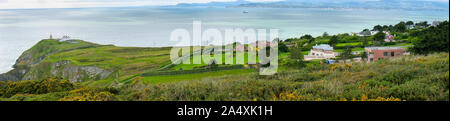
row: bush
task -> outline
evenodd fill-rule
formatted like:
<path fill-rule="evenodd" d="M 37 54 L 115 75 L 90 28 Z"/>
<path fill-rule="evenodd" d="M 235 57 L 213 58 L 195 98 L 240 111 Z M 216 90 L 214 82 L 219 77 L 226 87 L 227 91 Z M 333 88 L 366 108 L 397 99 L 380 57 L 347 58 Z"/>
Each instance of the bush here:
<path fill-rule="evenodd" d="M 395 45 L 399 42 L 385 42 L 384 41 L 383 46 Z"/>
<path fill-rule="evenodd" d="M 97 88 L 83 87 L 81 88 L 70 91 L 68 96 L 66 96 L 58 100 L 63 101 L 113 101 L 118 100 L 118 99 L 115 94 L 109 91 L 113 91 L 114 92 L 116 90 L 110 90 L 113 88 Z"/>
<path fill-rule="evenodd" d="M 425 72 L 424 71 L 420 69 L 416 68 L 408 68 L 394 67 L 394 68 L 388 71 L 384 74 L 382 74 L 375 78 L 379 81 L 387 81 L 391 83 L 398 84 L 402 84 L 413 79 L 418 75 L 422 75 L 421 73 Z"/>
<path fill-rule="evenodd" d="M 208 72 L 214 71 L 231 70 L 238 69 L 242 69 L 245 67 L 242 65 L 231 65 L 216 67 L 212 67 L 209 65 L 205 66 L 203 66 L 195 68 L 192 70 L 179 70 L 161 71 L 157 71 L 147 72 L 140 75 L 143 77 L 154 76 L 159 75 L 157 76 L 164 75 L 172 75 L 189 74 L 197 73 Z"/>
<path fill-rule="evenodd" d="M 412 52 L 418 54 L 429 54 L 435 52 L 449 52 L 449 21 L 445 21 L 438 25 L 439 26 L 427 28 L 421 31 L 415 31 L 410 33 L 411 36 L 415 38 L 412 42 L 415 45 L 409 50 Z"/>
<path fill-rule="evenodd" d="M 278 46 L 279 51 L 282 53 L 289 52 L 289 48 L 283 43 L 279 43 Z"/>
<path fill-rule="evenodd" d="M 1 87 L 0 94 L 1 97 L 10 97 L 17 94 L 43 94 L 47 93 L 54 92 L 68 91 L 74 89 L 74 84 L 69 81 L 65 80 L 61 80 L 56 78 L 47 78 L 49 79 L 45 79 L 38 81 L 29 81 L 9 82 L 3 85 L 5 86 L 0 86 Z"/>
<path fill-rule="evenodd" d="M 398 97 L 402 99 L 413 101 L 424 101 L 435 100 L 431 98 L 439 95 L 439 89 L 438 87 L 421 82 L 412 81 L 398 86 L 396 86 L 391 89 L 392 91 L 390 95 L 395 96 L 393 97 Z"/>

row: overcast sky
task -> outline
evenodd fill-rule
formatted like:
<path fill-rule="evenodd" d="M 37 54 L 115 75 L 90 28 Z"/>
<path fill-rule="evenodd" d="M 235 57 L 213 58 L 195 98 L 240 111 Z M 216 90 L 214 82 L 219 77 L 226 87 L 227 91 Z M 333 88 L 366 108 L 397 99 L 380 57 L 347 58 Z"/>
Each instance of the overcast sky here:
<path fill-rule="evenodd" d="M 103 7 L 126 6 L 131 6 L 152 5 L 174 5 L 180 3 L 205 3 L 215 1 L 237 1 L 235 0 L 0 0 L 0 9 L 6 9 L 29 8 L 66 8 L 89 7 Z M 284 0 L 248 0 L 247 1 L 257 2 L 280 1 Z M 436 1 L 447 2 L 450 0 L 423 0 L 426 1 Z M 342 1 L 369 1 L 367 0 L 339 0 Z M 318 0 L 323 1 L 325 0 Z M 306 1 L 302 0 L 300 1 Z"/>

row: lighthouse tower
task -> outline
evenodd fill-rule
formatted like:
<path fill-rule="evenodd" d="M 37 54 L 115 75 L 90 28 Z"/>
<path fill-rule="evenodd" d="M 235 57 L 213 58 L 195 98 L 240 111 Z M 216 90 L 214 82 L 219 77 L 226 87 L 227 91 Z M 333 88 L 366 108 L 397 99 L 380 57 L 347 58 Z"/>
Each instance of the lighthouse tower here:
<path fill-rule="evenodd" d="M 53 37 L 51 33 L 49 39 L 53 39 Z"/>

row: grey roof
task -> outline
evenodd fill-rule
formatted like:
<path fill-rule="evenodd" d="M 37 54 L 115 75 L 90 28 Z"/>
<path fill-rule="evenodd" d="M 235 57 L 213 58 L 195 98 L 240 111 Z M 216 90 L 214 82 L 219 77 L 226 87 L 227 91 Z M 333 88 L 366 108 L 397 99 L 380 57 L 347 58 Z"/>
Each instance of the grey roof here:
<path fill-rule="evenodd" d="M 320 45 L 313 46 L 314 49 L 329 50 L 332 51 L 333 49 L 334 48 L 326 44 L 322 44 Z"/>

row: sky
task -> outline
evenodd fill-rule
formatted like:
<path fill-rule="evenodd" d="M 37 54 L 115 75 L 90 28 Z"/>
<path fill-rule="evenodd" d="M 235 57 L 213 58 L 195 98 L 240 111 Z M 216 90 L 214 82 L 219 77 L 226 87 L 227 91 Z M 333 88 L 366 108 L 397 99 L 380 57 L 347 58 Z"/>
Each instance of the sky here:
<path fill-rule="evenodd" d="M 107 7 L 130 6 L 139 6 L 146 5 L 150 6 L 155 5 L 174 5 L 180 3 L 204 3 L 216 1 L 218 2 L 237 1 L 235 0 L 0 0 L 0 9 L 10 9 L 33 8 L 68 8 L 91 7 Z M 284 1 L 284 0 L 247 0 L 245 1 L 258 2 Z M 422 0 L 425 1 L 432 1 L 447 2 L 450 0 Z M 367 0 L 338 0 L 341 1 L 369 1 Z M 325 0 L 318 0 L 321 1 L 327 1 Z M 304 1 L 306 0 L 299 0 Z"/>
<path fill-rule="evenodd" d="M 204 3 L 216 1 L 219 2 L 226 2 L 237 1 L 235 0 L 0 0 L 0 9 L 6 9 L 29 8 L 66 8 L 89 7 L 107 7 L 124 6 L 128 6 L 157 5 L 174 5 L 180 3 Z M 280 0 L 248 0 L 246 1 L 259 2 L 282 1 Z"/>

